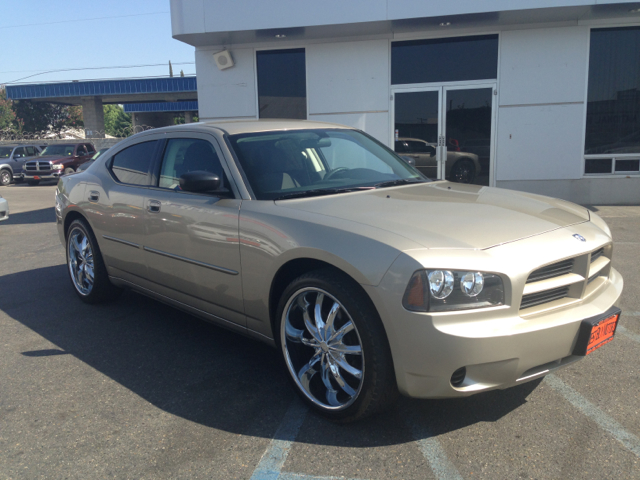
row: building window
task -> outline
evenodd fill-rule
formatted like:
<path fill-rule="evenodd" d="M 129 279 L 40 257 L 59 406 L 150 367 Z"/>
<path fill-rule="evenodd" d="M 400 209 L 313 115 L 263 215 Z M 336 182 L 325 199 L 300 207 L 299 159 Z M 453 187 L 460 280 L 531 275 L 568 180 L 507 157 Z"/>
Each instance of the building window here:
<path fill-rule="evenodd" d="M 259 106 L 259 118 L 274 118 L 307 119 L 305 57 L 305 49 L 301 49 L 295 49 L 260 51 L 256 52 L 257 62 L 257 71 Z"/>
<path fill-rule="evenodd" d="M 497 79 L 498 53 L 498 35 L 485 35 L 464 37 L 396 42 L 392 43 L 392 50 L 391 83 L 395 85 L 400 84 L 408 84 Z"/>
<path fill-rule="evenodd" d="M 640 169 L 640 26 L 619 28 L 593 29 L 591 32 L 585 146 L 585 174 L 619 174 L 638 173 Z"/>

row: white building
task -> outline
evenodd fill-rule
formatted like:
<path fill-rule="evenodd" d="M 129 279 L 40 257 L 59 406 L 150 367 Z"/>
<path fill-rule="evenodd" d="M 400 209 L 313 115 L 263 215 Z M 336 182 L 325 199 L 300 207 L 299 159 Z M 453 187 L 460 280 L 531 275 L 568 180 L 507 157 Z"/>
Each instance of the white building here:
<path fill-rule="evenodd" d="M 420 149 L 420 142 L 406 142 L 404 138 L 420 138 L 437 147 L 438 158 L 446 158 L 446 149 L 478 154 L 481 166 L 474 182 L 556 196 L 585 204 L 640 203 L 640 3 L 604 0 L 287 0 L 171 0 L 173 37 L 195 46 L 200 120 L 288 117 L 335 122 L 362 129 L 394 149 Z M 220 69 L 213 55 L 227 49 L 233 60 L 233 67 Z"/>

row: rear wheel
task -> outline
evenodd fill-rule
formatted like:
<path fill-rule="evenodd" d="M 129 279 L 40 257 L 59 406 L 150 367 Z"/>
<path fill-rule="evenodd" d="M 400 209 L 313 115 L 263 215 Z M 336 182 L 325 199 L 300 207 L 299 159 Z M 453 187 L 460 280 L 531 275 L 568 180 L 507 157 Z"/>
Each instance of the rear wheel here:
<path fill-rule="evenodd" d="M 86 303 L 98 303 L 115 298 L 121 293 L 120 289 L 111 284 L 95 237 L 87 223 L 83 220 L 77 219 L 72 222 L 67 231 L 67 246 L 66 250 L 68 270 L 72 284 L 79 297 Z"/>
<path fill-rule="evenodd" d="M 462 183 L 471 183 L 474 181 L 476 174 L 475 167 L 472 161 L 468 159 L 461 159 L 454 164 L 451 171 L 451 180 L 455 182 Z"/>
<path fill-rule="evenodd" d="M 322 415 L 334 421 L 345 422 L 354 421 L 384 410 L 394 402 L 398 394 L 390 349 L 382 323 L 372 303 L 353 281 L 331 270 L 318 270 L 299 277 L 288 286 L 281 299 L 278 310 L 278 327 L 279 341 L 286 365 L 295 388 L 309 406 Z"/>
<path fill-rule="evenodd" d="M 0 185 L 5 186 L 10 185 L 13 177 L 12 178 L 12 173 L 8 169 L 4 169 L 0 171 Z"/>
<path fill-rule="evenodd" d="M 32 186 L 36 186 L 39 185 L 40 181 L 38 180 L 27 180 L 28 185 Z"/>

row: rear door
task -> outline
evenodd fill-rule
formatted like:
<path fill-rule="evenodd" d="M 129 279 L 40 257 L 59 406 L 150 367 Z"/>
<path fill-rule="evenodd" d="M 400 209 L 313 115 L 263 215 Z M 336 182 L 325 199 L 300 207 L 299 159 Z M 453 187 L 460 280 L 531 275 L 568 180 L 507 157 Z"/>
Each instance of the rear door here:
<path fill-rule="evenodd" d="M 88 181 L 85 194 L 88 205 L 85 209 L 98 240 L 109 274 L 135 283 L 138 278 L 147 278 L 147 270 L 142 253 L 145 228 L 144 201 L 146 193 L 152 182 L 154 159 L 163 143 L 162 136 L 150 136 L 133 145 L 117 150 L 106 163 L 110 179 L 94 182 Z"/>
<path fill-rule="evenodd" d="M 181 132 L 167 135 L 163 153 L 155 170 L 157 183 L 148 189 L 144 204 L 146 220 L 146 232 L 144 242 L 144 252 L 150 280 L 167 289 L 159 291 L 175 299 L 242 326 L 246 324 L 243 305 L 238 225 L 241 201 L 235 185 L 229 183 L 229 171 L 220 148 L 215 138 L 207 134 Z M 229 195 L 219 196 L 213 194 L 185 192 L 180 189 L 179 178 L 185 172 L 203 170 L 218 174 L 229 191 Z"/>

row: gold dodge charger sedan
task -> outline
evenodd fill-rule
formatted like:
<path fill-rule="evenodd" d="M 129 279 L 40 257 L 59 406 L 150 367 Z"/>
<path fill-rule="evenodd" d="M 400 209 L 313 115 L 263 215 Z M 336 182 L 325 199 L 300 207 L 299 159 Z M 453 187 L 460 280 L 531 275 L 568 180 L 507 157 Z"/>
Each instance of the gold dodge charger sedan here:
<path fill-rule="evenodd" d="M 603 220 L 583 207 L 548 197 L 472 185 L 429 180 L 385 146 L 363 132 L 338 125 L 301 121 L 245 121 L 191 124 L 146 131 L 117 144 L 84 172 L 61 177 L 56 194 L 56 217 L 72 285 L 83 302 L 95 303 L 113 298 L 125 287 L 211 321 L 279 348 L 295 388 L 312 408 L 333 420 L 345 422 L 368 416 L 389 406 L 399 393 L 418 398 L 458 397 L 518 385 L 575 362 L 612 339 L 621 311 L 614 307 L 624 282 L 612 265 L 612 234 Z"/>

